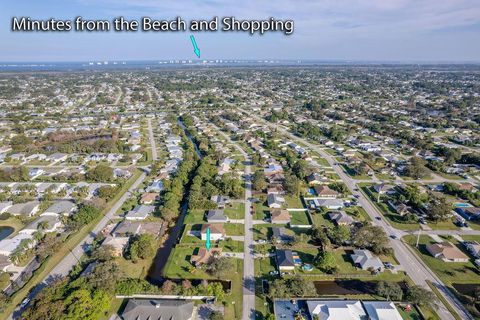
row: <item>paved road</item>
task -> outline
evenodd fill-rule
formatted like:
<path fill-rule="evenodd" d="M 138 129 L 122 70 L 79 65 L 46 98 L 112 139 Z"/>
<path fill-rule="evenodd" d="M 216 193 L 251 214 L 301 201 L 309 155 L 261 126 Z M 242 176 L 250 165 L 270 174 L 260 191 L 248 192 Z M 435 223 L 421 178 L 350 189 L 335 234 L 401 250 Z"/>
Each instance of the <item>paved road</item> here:
<path fill-rule="evenodd" d="M 372 204 L 363 193 L 355 191 L 357 188 L 356 181 L 348 176 L 340 167 L 334 157 L 327 153 L 322 148 L 292 134 L 288 131 L 278 126 L 267 123 L 259 117 L 253 116 L 258 120 L 265 123 L 271 127 L 276 129 L 285 135 L 292 139 L 302 143 L 325 158 L 346 185 L 351 192 L 359 196 L 359 203 L 366 211 L 372 219 L 374 225 L 380 226 L 386 231 L 388 235 L 395 235 L 398 239 L 389 239 L 396 257 L 407 273 L 411 277 L 415 284 L 422 286 L 430 290 L 426 282 L 427 279 L 438 288 L 442 295 L 455 310 L 463 319 L 473 319 L 458 300 L 446 287 L 443 283 L 400 239 L 405 233 L 392 227 L 383 217 L 383 216 Z M 453 316 L 442 303 L 439 303 L 436 311 L 442 319 L 454 320 Z"/>
<path fill-rule="evenodd" d="M 157 150 L 152 127 L 151 118 L 147 118 L 148 129 L 149 135 L 149 141 L 152 152 L 152 160 L 155 161 L 158 159 Z"/>
<path fill-rule="evenodd" d="M 130 187 L 112 207 L 86 237 L 67 255 L 54 268 L 44 280 L 29 293 L 27 297 L 31 299 L 44 287 L 46 286 L 58 277 L 66 277 L 69 273 L 78 262 L 80 257 L 87 252 L 89 247 L 98 233 L 105 228 L 105 227 L 124 203 L 130 196 L 133 191 L 143 182 L 146 177 L 146 173 L 142 173 Z M 21 310 L 18 307 L 14 312 L 14 319 Z"/>
<path fill-rule="evenodd" d="M 245 232 L 244 241 L 244 249 L 243 284 L 243 297 L 242 320 L 255 320 L 255 287 L 254 264 L 254 252 L 253 229 L 253 219 L 251 209 L 252 204 L 251 165 L 251 160 L 248 154 L 237 144 L 232 141 L 229 136 L 217 128 L 220 134 L 223 136 L 241 153 L 245 160 L 245 169 L 244 173 L 245 185 L 245 203 L 244 234 Z"/>

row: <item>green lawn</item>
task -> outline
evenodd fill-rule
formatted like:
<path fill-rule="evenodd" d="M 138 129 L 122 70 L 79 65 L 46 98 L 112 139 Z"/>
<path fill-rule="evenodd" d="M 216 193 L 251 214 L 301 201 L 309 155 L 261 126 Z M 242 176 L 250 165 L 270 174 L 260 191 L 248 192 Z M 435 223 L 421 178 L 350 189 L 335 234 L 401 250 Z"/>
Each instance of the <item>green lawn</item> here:
<path fill-rule="evenodd" d="M 197 224 L 206 223 L 206 220 L 204 219 L 206 210 L 201 209 L 196 209 L 192 210 L 188 210 L 188 211 L 185 217 L 184 223 L 187 224 Z"/>
<path fill-rule="evenodd" d="M 290 225 L 309 225 L 311 224 L 308 218 L 307 213 L 306 211 L 289 211 L 291 219 Z"/>
<path fill-rule="evenodd" d="M 227 236 L 243 236 L 244 234 L 244 229 L 245 229 L 243 224 L 237 224 L 229 223 L 225 223 L 224 226 L 226 233 Z"/>
<path fill-rule="evenodd" d="M 334 227 L 334 225 L 330 219 L 329 220 L 328 216 L 326 212 L 312 212 L 311 215 L 313 220 L 313 224 L 318 227 L 321 226 Z"/>
<path fill-rule="evenodd" d="M 265 205 L 263 201 L 262 202 L 258 202 L 254 204 L 254 210 L 255 214 L 254 219 L 257 220 L 263 220 L 267 218 L 269 218 L 269 214 L 270 208 L 269 208 Z"/>
<path fill-rule="evenodd" d="M 304 206 L 300 197 L 294 196 L 285 196 L 285 199 L 287 203 L 287 207 L 291 209 L 296 208 L 304 208 Z"/>
<path fill-rule="evenodd" d="M 14 230 L 12 234 L 12 235 L 16 233 L 23 228 L 25 224 L 19 219 L 17 217 L 13 216 L 12 216 L 5 220 L 0 220 L 0 226 L 5 226 L 12 227 Z"/>
<path fill-rule="evenodd" d="M 231 204 L 225 208 L 224 212 L 227 217 L 231 219 L 244 219 L 245 208 L 245 204 L 242 202 L 237 202 Z"/>
<path fill-rule="evenodd" d="M 465 263 L 455 262 L 447 263 L 431 256 L 426 249 L 426 245 L 436 243 L 432 238 L 426 235 L 421 235 L 419 241 L 419 249 L 415 248 L 416 236 L 409 235 L 404 237 L 404 240 L 418 253 L 420 257 L 430 268 L 433 271 L 438 275 L 447 286 L 449 286 L 453 283 L 480 283 L 480 276 L 472 260 Z M 458 242 L 457 240 L 452 238 L 448 240 L 456 245 L 466 254 L 469 255 Z"/>
<path fill-rule="evenodd" d="M 358 175 L 353 169 L 346 165 L 341 165 L 344 170 L 348 175 L 354 179 L 359 180 L 371 180 L 372 178 L 366 174 Z"/>

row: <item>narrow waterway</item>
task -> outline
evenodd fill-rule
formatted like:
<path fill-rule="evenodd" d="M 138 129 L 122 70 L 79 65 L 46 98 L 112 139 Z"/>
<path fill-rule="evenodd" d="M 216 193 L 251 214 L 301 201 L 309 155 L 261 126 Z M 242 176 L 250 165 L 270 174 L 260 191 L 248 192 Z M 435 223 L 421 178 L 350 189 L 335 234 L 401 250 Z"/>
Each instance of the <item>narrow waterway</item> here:
<path fill-rule="evenodd" d="M 147 280 L 151 283 L 157 285 L 161 285 L 165 279 L 162 275 L 162 272 L 167 262 L 172 250 L 177 243 L 181 234 L 183 230 L 183 224 L 188 207 L 188 199 L 189 198 L 185 197 L 182 207 L 181 207 L 179 216 L 175 224 L 172 228 L 166 230 L 168 233 L 168 237 L 161 247 L 157 251 L 154 262 L 150 268 L 147 276 Z M 179 126 L 183 129 L 190 141 L 192 142 L 199 157 L 202 158 L 202 156 L 198 147 L 193 140 L 193 139 L 181 121 L 178 121 Z"/>

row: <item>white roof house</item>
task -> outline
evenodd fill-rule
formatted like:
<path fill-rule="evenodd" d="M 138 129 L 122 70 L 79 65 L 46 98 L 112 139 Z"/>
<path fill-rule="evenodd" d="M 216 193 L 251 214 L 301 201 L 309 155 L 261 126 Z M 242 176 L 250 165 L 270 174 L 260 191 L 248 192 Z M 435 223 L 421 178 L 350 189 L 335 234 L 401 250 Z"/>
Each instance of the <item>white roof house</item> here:
<path fill-rule="evenodd" d="M 20 233 L 15 236 L 11 238 L 4 239 L 0 241 L 0 254 L 8 256 L 10 256 L 17 248 L 20 245 L 21 241 L 26 239 L 28 240 L 33 238 L 34 237 L 30 234 L 29 234 Z"/>
<path fill-rule="evenodd" d="M 145 220 L 148 216 L 150 214 L 154 212 L 155 208 L 155 206 L 149 205 L 139 205 L 134 208 L 134 209 L 130 211 L 125 215 L 125 219 L 128 220 Z"/>
<path fill-rule="evenodd" d="M 383 301 L 364 301 L 363 304 L 366 311 L 370 320 L 402 320 L 402 317 L 396 308 L 393 302 Z"/>
<path fill-rule="evenodd" d="M 357 300 L 355 301 L 318 301 L 312 300 L 307 302 L 308 309 L 312 317 L 316 314 L 320 320 L 362 320 L 366 318 L 366 314 L 361 302 Z"/>

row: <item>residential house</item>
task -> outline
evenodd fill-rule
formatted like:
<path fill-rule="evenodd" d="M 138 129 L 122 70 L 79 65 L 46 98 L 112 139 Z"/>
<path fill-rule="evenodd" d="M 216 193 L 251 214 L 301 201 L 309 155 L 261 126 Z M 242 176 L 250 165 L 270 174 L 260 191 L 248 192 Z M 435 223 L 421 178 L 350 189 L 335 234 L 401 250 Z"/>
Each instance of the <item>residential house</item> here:
<path fill-rule="evenodd" d="M 463 253 L 460 249 L 450 242 L 444 241 L 446 242 L 430 244 L 426 246 L 427 251 L 434 257 L 439 259 L 445 262 L 469 262 L 469 257 Z"/>
<path fill-rule="evenodd" d="M 62 225 L 62 223 L 58 215 L 41 215 L 29 224 L 23 229 L 19 231 L 19 233 L 28 234 L 32 234 L 38 231 L 41 231 L 46 233 L 53 232 L 57 231 Z"/>
<path fill-rule="evenodd" d="M 112 233 L 113 237 L 125 237 L 132 236 L 136 235 L 140 233 L 141 226 L 141 222 L 135 222 L 126 220 L 122 220 L 116 227 Z"/>
<path fill-rule="evenodd" d="M 283 227 L 273 227 L 272 230 L 272 240 L 273 240 L 277 243 L 283 243 L 283 244 L 292 242 L 294 239 L 294 232 Z"/>
<path fill-rule="evenodd" d="M 476 241 L 464 241 L 462 243 L 474 258 L 480 258 L 480 243 Z"/>
<path fill-rule="evenodd" d="M 163 182 L 160 180 L 155 180 L 147 187 L 145 191 L 148 193 L 160 193 L 164 188 Z"/>
<path fill-rule="evenodd" d="M 22 233 L 18 233 L 17 235 L 11 238 L 7 238 L 0 241 L 0 254 L 2 255 L 9 256 L 14 252 L 16 251 L 19 246 L 22 242 L 23 241 L 29 241 L 31 242 L 33 238 L 32 234 Z M 29 247 L 33 247 L 34 243 L 31 243 Z"/>
<path fill-rule="evenodd" d="M 151 214 L 155 211 L 155 206 L 149 205 L 145 205 L 141 204 L 143 205 L 138 205 L 132 210 L 126 213 L 125 218 L 127 220 L 144 220 Z"/>
<path fill-rule="evenodd" d="M 13 215 L 18 216 L 20 215 L 29 217 L 35 215 L 39 210 L 40 202 L 35 200 L 34 201 L 30 201 L 25 203 L 14 204 L 5 211 Z"/>
<path fill-rule="evenodd" d="M 121 315 L 122 320 L 149 320 L 158 319 L 181 320 L 191 320 L 195 319 L 194 310 L 194 301 L 178 300 L 142 299 L 129 299 Z"/>
<path fill-rule="evenodd" d="M 207 213 L 206 218 L 207 222 L 212 223 L 224 223 L 228 221 L 228 219 L 226 215 L 225 214 L 223 209 L 218 209 L 214 210 L 209 210 Z"/>
<path fill-rule="evenodd" d="M 285 199 L 282 197 L 276 194 L 268 194 L 267 197 L 267 203 L 269 208 L 281 208 L 285 202 Z"/>
<path fill-rule="evenodd" d="M 330 220 L 331 220 L 337 225 L 342 225 L 347 226 L 351 225 L 355 223 L 355 220 L 349 215 L 346 212 L 342 211 L 334 211 L 328 213 Z"/>
<path fill-rule="evenodd" d="M 270 184 L 267 188 L 267 194 L 274 194 L 281 195 L 285 194 L 285 191 L 282 185 L 280 184 Z"/>
<path fill-rule="evenodd" d="M 364 301 L 363 304 L 364 308 L 366 311 L 369 320 L 400 320 L 404 319 L 396 308 L 394 303 L 390 301 Z"/>
<path fill-rule="evenodd" d="M 329 198 L 333 199 L 338 197 L 339 195 L 340 194 L 336 191 L 331 189 L 326 185 L 315 185 L 314 188 L 315 192 L 319 198 Z"/>
<path fill-rule="evenodd" d="M 201 228 L 201 239 L 205 241 L 207 240 L 207 230 L 210 229 L 210 239 L 211 241 L 215 241 L 224 239 L 226 235 L 225 230 L 222 224 L 203 224 Z"/>
<path fill-rule="evenodd" d="M 351 258 L 354 264 L 359 268 L 363 270 L 371 270 L 376 272 L 380 272 L 384 270 L 384 266 L 382 262 L 379 258 L 375 256 L 368 250 L 354 250 L 354 253 L 350 255 Z"/>
<path fill-rule="evenodd" d="M 305 178 L 310 186 L 317 185 L 324 183 L 329 181 L 330 180 L 326 177 L 318 173 L 314 173 L 310 175 Z"/>
<path fill-rule="evenodd" d="M 357 300 L 307 300 L 307 304 L 308 310 L 312 319 L 316 316 L 321 320 L 363 320 L 367 318 L 367 316 L 361 302 Z"/>
<path fill-rule="evenodd" d="M 467 220 L 471 221 L 474 220 L 478 220 L 480 217 L 480 207 L 459 207 L 455 209 L 455 211 Z"/>
<path fill-rule="evenodd" d="M 289 212 L 287 211 L 289 210 L 281 209 L 275 209 L 270 211 L 270 219 L 271 223 L 278 224 L 289 224 L 291 220 L 291 217 Z"/>
<path fill-rule="evenodd" d="M 13 205 L 13 202 L 11 201 L 7 201 L 3 202 L 0 202 L 0 214 L 7 212 L 9 208 Z"/>
<path fill-rule="evenodd" d="M 115 237 L 108 235 L 104 240 L 102 243 L 102 246 L 111 246 L 113 249 L 113 256 L 120 257 L 122 256 L 124 251 L 127 246 L 129 241 L 129 237 Z"/>
<path fill-rule="evenodd" d="M 153 203 L 158 199 L 159 195 L 159 193 L 155 192 L 148 192 L 141 195 L 140 202 L 142 204 L 149 205 Z"/>
<path fill-rule="evenodd" d="M 224 209 L 227 203 L 229 203 L 229 197 L 220 195 L 213 195 L 210 200 L 216 204 L 219 209 Z"/>
<path fill-rule="evenodd" d="M 323 207 L 330 210 L 339 210 L 343 208 L 344 204 L 342 200 L 340 199 L 313 199 L 311 202 L 311 206 L 318 209 Z"/>
<path fill-rule="evenodd" d="M 58 201 L 53 204 L 45 210 L 42 214 L 43 215 L 63 215 L 67 216 L 72 214 L 76 209 L 77 207 L 74 202 L 66 200 L 64 201 Z"/>
<path fill-rule="evenodd" d="M 287 250 L 277 249 L 276 252 L 276 259 L 278 268 L 280 272 L 291 271 L 295 270 L 295 264 L 292 251 L 291 250 Z"/>

